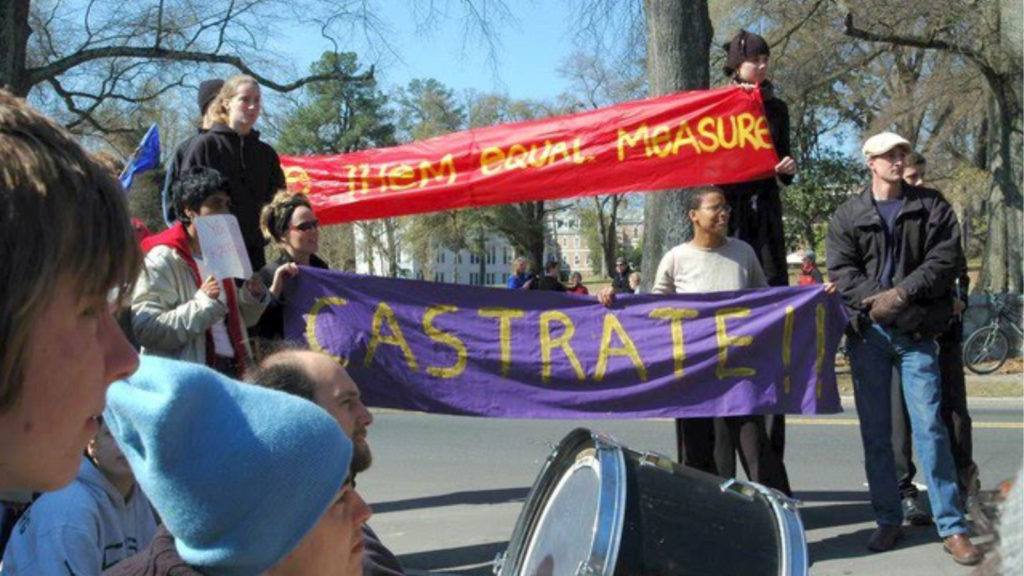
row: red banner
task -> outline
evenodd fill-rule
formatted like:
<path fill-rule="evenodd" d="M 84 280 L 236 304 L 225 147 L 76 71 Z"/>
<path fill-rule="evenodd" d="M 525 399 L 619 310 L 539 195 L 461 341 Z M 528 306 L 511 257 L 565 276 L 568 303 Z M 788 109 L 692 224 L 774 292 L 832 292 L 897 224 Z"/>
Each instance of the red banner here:
<path fill-rule="evenodd" d="M 632 191 L 649 191 L 739 182 L 772 176 L 777 162 L 759 92 L 733 87 L 682 93 L 543 120 L 474 129 L 401 146 L 333 156 L 285 156 L 280 159 L 291 191 L 308 194 L 319 219 L 325 224 L 507 203 L 566 198 Z"/>

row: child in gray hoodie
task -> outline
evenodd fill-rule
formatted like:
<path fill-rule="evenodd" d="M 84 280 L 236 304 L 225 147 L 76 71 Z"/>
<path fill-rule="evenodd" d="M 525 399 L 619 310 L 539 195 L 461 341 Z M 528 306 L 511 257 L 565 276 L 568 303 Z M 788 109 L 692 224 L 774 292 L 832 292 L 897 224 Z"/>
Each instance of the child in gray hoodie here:
<path fill-rule="evenodd" d="M 36 576 L 99 576 L 101 572 L 146 547 L 156 532 L 156 520 L 149 502 L 136 483 L 130 467 L 105 423 L 88 446 L 76 479 L 71 485 L 59 491 L 43 495 L 31 506 L 16 524 L 0 565 L 0 574 L 7 576 L 29 575 Z"/>

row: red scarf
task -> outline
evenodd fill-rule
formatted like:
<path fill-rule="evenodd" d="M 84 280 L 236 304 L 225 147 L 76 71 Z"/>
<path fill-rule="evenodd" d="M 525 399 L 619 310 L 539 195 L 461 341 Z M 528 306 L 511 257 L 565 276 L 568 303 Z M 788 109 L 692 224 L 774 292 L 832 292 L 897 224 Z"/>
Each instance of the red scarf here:
<path fill-rule="evenodd" d="M 147 253 L 156 246 L 167 246 L 179 254 L 188 264 L 193 274 L 197 289 L 203 284 L 197 265 L 192 255 L 189 236 L 183 224 L 179 221 L 170 228 L 162 232 L 144 238 L 141 243 L 143 252 Z M 246 350 L 243 336 L 244 332 L 238 306 L 237 295 L 233 281 L 230 279 L 220 282 L 226 296 L 228 310 L 227 323 L 228 332 L 235 355 L 239 375 L 245 372 Z M 206 331 L 206 357 L 208 366 L 213 366 L 215 351 L 211 330 Z"/>

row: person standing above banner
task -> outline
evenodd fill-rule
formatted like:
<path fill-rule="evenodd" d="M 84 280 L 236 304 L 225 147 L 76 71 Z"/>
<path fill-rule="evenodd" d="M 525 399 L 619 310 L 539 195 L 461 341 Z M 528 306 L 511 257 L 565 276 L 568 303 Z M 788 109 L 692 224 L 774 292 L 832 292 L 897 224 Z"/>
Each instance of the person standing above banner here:
<path fill-rule="evenodd" d="M 145 253 L 145 271 L 138 279 L 132 298 L 132 324 L 142 351 L 208 365 L 228 375 L 238 375 L 251 363 L 252 355 L 245 327 L 255 325 L 269 301 L 268 292 L 258 276 L 251 277 L 239 291 L 231 278 L 219 282 L 209 271 L 200 246 L 195 218 L 227 213 L 230 205 L 227 180 L 211 168 L 193 167 L 184 171 L 173 187 L 172 195 L 178 220 L 173 227 L 146 239 L 142 246 Z"/>
<path fill-rule="evenodd" d="M 760 88 L 764 112 L 775 151 L 779 160 L 771 177 L 721 186 L 733 211 L 730 223 L 730 235 L 741 239 L 752 247 L 765 273 L 769 286 L 787 286 L 788 280 L 782 205 L 779 184 L 790 185 L 798 168 L 790 153 L 790 119 L 787 104 L 775 96 L 774 87 L 767 77 L 770 55 L 768 43 L 759 35 L 742 30 L 725 46 L 727 57 L 723 71 L 732 84 L 751 88 L 755 86 Z M 785 447 L 785 415 L 768 415 L 768 429 L 773 449 L 783 458 Z"/>
<path fill-rule="evenodd" d="M 171 190 L 173 185 L 180 177 L 183 160 L 194 142 L 201 135 L 207 132 L 215 124 L 210 111 L 210 104 L 214 101 L 224 84 L 223 79 L 209 79 L 203 81 L 199 84 L 197 98 L 200 116 L 197 126 L 197 132 L 178 145 L 168 163 L 163 187 L 161 193 L 162 217 L 169 228 L 177 218 L 173 208 L 173 201 L 171 197 Z"/>
<path fill-rule="evenodd" d="M 265 265 L 264 242 L 259 225 L 260 211 L 286 183 L 277 153 L 271 146 L 260 140 L 260 133 L 253 128 L 261 113 L 261 97 L 260 86 L 254 78 L 246 75 L 238 75 L 227 80 L 210 106 L 209 113 L 214 122 L 209 131 L 198 136 L 180 163 L 183 171 L 196 166 L 214 168 L 227 179 L 232 214 L 237 216 L 252 267 L 257 271 Z"/>
<path fill-rule="evenodd" d="M 957 564 L 976 565 L 983 555 L 970 541 L 957 487 L 957 477 L 948 433 L 941 416 L 941 395 L 936 336 L 944 331 L 953 312 L 953 288 L 959 244 L 959 234 L 954 213 L 939 191 L 907 185 L 902 181 L 905 156 L 910 153 L 910 143 L 897 134 L 884 132 L 867 139 L 862 149 L 872 180 L 862 193 L 846 201 L 834 214 L 828 228 L 827 257 L 829 276 L 838 285 L 849 314 L 848 347 L 871 501 L 878 527 L 867 542 L 868 549 L 878 552 L 892 549 L 901 538 L 903 517 L 891 438 L 892 370 L 900 369 L 902 387 L 912 426 L 914 443 L 928 486 L 928 495 L 939 536 Z"/>

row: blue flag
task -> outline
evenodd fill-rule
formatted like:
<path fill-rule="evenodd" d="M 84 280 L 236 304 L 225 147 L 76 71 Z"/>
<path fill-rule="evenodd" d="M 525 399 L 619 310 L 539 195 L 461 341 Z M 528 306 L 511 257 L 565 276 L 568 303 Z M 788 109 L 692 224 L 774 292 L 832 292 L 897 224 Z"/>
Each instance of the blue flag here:
<path fill-rule="evenodd" d="M 154 123 L 147 131 L 136 150 L 131 157 L 127 166 L 120 176 L 120 180 L 126 193 L 130 190 L 135 174 L 155 168 L 159 164 L 160 150 L 160 143 L 158 126 Z"/>

